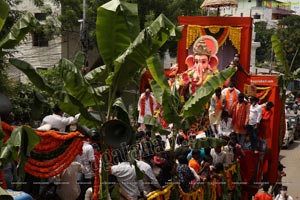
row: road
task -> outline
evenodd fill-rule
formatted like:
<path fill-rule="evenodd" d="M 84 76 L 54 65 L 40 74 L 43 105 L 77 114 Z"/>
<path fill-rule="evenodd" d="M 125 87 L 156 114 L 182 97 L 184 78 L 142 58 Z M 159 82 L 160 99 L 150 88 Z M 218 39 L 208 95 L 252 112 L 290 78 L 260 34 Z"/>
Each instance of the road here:
<path fill-rule="evenodd" d="M 288 191 L 287 193 L 293 197 L 294 199 L 300 199 L 300 140 L 295 140 L 293 144 L 290 144 L 289 148 L 287 149 L 282 149 L 280 152 L 280 156 L 279 158 L 282 164 L 286 167 L 284 170 L 286 172 L 287 176 L 282 179 L 283 184 L 287 185 L 288 187 Z"/>

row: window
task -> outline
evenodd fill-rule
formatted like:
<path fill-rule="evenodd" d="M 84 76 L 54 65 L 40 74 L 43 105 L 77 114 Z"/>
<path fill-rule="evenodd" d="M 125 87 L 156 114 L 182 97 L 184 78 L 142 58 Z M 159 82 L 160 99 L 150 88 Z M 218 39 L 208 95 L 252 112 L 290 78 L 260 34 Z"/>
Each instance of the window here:
<path fill-rule="evenodd" d="M 32 34 L 32 38 L 33 46 L 40 47 L 47 47 L 48 45 L 48 40 L 45 35 L 44 32 L 42 32 L 36 33 L 38 32 L 33 32 Z"/>
<path fill-rule="evenodd" d="M 40 21 L 42 21 L 46 20 L 46 14 L 44 13 L 36 13 L 34 14 L 36 19 Z"/>
<path fill-rule="evenodd" d="M 33 32 L 32 35 L 32 42 L 33 46 L 40 47 L 47 47 L 48 45 L 48 39 L 47 39 L 45 34 L 42 30 L 43 30 L 43 26 L 42 28 L 41 26 L 41 31 L 37 32 Z M 34 14 L 36 19 L 40 22 L 40 24 L 43 24 L 43 20 L 44 22 L 46 19 L 46 14 L 44 13 L 36 13 Z M 40 25 L 42 26 L 44 25 Z"/>

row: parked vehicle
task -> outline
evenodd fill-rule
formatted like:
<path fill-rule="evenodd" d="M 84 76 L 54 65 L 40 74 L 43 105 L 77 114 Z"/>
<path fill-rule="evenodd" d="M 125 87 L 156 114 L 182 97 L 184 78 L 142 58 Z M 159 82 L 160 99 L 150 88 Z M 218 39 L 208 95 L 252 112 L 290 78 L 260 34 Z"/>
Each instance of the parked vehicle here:
<path fill-rule="evenodd" d="M 286 129 L 282 144 L 282 147 L 288 149 L 289 145 L 289 144 L 293 143 L 295 135 L 295 131 L 296 117 L 295 117 L 296 115 L 287 114 L 286 116 L 286 120 L 285 120 L 286 122 L 285 127 Z"/>
<path fill-rule="evenodd" d="M 289 121 L 290 123 L 291 121 L 291 125 L 293 129 L 294 135 L 294 140 L 297 140 L 299 138 L 300 130 L 300 115 L 295 114 L 292 112 L 289 113 L 288 114 L 287 112 L 286 117 Z"/>

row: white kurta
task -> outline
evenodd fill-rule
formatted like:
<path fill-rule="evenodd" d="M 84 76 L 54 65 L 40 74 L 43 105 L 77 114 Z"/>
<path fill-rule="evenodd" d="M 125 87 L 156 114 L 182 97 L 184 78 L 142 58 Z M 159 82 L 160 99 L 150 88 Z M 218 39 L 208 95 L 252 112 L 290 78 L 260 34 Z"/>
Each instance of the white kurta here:
<path fill-rule="evenodd" d="M 138 104 L 138 108 L 139 114 L 138 119 L 138 123 L 144 123 L 144 117 L 147 115 L 151 115 L 151 116 L 153 115 L 151 111 L 150 100 L 150 98 L 146 98 L 145 103 L 145 112 L 144 116 L 142 115 L 141 114 L 142 105 L 141 104 L 142 99 L 145 95 L 145 93 L 142 93 L 139 99 Z M 153 101 L 153 113 L 156 107 L 156 102 L 154 97 L 151 92 L 150 95 L 152 97 Z"/>

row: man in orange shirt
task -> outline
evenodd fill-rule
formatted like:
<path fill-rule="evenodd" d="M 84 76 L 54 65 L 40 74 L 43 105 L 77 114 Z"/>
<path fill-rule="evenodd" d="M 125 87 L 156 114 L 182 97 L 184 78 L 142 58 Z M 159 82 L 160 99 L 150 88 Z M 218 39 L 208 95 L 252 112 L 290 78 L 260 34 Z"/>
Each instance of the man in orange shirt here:
<path fill-rule="evenodd" d="M 198 161 L 200 160 L 201 154 L 200 156 L 200 151 L 198 149 L 194 149 L 192 152 L 192 157 L 189 162 L 189 167 L 193 168 L 197 174 L 201 171 L 201 167 Z"/>
<path fill-rule="evenodd" d="M 254 200 L 271 200 L 273 199 L 272 195 L 268 193 L 268 192 L 270 185 L 268 184 L 264 184 L 263 187 L 263 191 L 258 192 L 254 197 Z"/>
<path fill-rule="evenodd" d="M 245 136 L 247 132 L 246 125 L 248 124 L 249 118 L 250 104 L 246 101 L 244 100 L 245 96 L 242 92 L 238 96 L 238 101 L 237 101 L 233 103 L 231 111 L 232 111 L 231 116 L 232 114 L 232 121 L 233 133 L 234 131 L 237 135 L 237 138 L 240 145 L 242 146 L 244 145 L 245 137 Z"/>
<path fill-rule="evenodd" d="M 259 132 L 259 139 L 261 142 L 261 151 L 265 151 L 266 149 L 267 142 L 266 140 L 267 138 L 271 138 L 271 127 L 270 123 L 271 117 L 273 113 L 271 109 L 275 106 L 274 105 L 273 102 L 267 102 L 265 106 L 262 107 L 262 118 L 260 123 Z"/>

